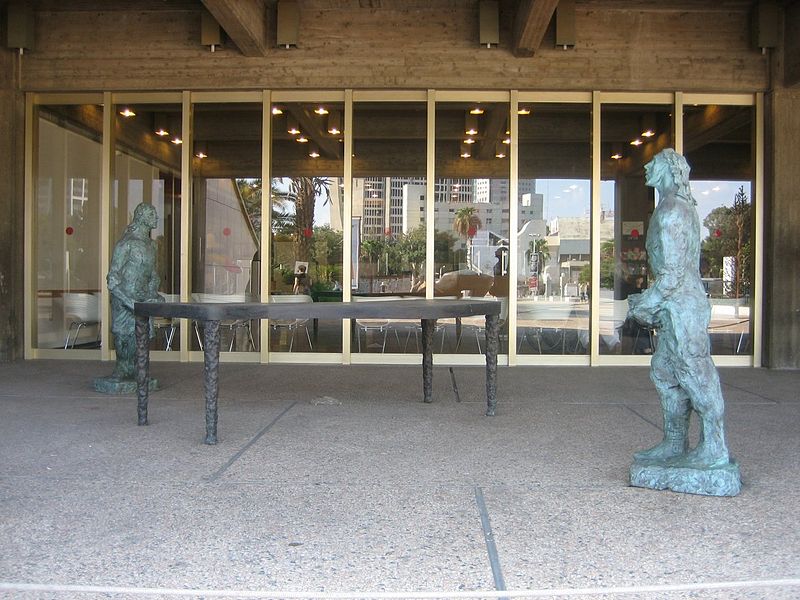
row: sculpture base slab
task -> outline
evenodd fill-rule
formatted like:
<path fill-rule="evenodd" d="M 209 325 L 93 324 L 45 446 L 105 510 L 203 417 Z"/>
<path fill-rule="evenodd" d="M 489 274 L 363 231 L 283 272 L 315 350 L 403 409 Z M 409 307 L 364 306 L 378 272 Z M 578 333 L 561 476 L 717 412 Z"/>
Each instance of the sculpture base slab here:
<path fill-rule="evenodd" d="M 108 376 L 95 378 L 93 382 L 93 386 L 96 391 L 107 394 L 118 395 L 137 394 L 137 382 L 134 380 L 121 380 Z M 149 379 L 149 391 L 154 391 L 159 389 L 158 379 Z"/>
<path fill-rule="evenodd" d="M 728 464 L 715 468 L 701 469 L 674 467 L 651 461 L 635 461 L 630 468 L 630 482 L 632 486 L 660 490 L 668 490 L 684 493 L 715 496 L 735 496 L 741 491 L 741 483 L 739 465 L 732 459 Z"/>

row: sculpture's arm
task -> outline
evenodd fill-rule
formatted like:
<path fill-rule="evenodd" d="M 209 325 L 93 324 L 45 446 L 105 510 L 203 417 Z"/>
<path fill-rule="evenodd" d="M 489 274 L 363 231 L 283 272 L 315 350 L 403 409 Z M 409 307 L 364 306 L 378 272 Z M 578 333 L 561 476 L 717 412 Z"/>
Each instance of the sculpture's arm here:
<path fill-rule="evenodd" d="M 128 308 L 133 312 L 134 306 L 134 299 L 129 296 L 125 291 L 122 285 L 122 268 L 129 258 L 130 250 L 125 244 L 118 244 L 114 250 L 110 267 L 107 277 L 107 283 L 110 294 L 118 299 Z"/>
<path fill-rule="evenodd" d="M 650 258 L 655 262 L 652 266 L 655 276 L 655 282 L 641 294 L 629 297 L 629 316 L 644 324 L 657 325 L 657 314 L 661 306 L 681 288 L 687 271 L 686 259 L 689 252 L 689 246 L 687 242 L 691 233 L 682 224 L 679 217 L 672 219 L 656 233 L 657 237 L 656 244 L 659 250 L 655 257 Z"/>
<path fill-rule="evenodd" d="M 160 284 L 160 277 L 156 269 L 154 268 L 151 273 L 149 284 L 149 301 L 164 302 L 164 298 L 158 293 L 158 289 Z"/>

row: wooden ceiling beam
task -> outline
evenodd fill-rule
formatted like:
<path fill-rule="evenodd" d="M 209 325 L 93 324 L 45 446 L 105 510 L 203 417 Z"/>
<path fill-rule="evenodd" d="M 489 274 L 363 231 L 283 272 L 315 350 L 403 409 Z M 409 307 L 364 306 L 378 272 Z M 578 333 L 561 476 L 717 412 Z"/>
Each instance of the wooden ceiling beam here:
<path fill-rule="evenodd" d="M 237 46 L 244 56 L 253 57 L 264 57 L 267 53 L 267 22 L 266 5 L 264 0 L 202 0 L 203 4 Z"/>
<path fill-rule="evenodd" d="M 540 46 L 558 4 L 558 0 L 523 0 L 519 3 L 514 19 L 512 49 L 515 56 L 520 57 L 528 57 L 533 56 Z"/>

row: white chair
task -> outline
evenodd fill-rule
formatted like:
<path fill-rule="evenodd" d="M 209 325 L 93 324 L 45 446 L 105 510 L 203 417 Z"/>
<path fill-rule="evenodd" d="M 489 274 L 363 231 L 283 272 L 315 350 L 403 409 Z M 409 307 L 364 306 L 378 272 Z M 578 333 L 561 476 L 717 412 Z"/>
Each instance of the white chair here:
<path fill-rule="evenodd" d="M 285 320 L 277 319 L 270 319 L 269 323 L 271 328 L 277 332 L 283 329 L 287 331 L 290 335 L 289 344 L 289 352 L 292 351 L 295 336 L 298 329 L 302 327 L 304 329 L 310 349 L 313 350 L 313 346 L 308 329 L 308 323 L 309 319 L 303 318 L 298 319 L 289 319 Z M 270 296 L 270 303 L 310 303 L 314 301 L 310 296 L 303 294 L 281 295 L 276 294 Z"/>
<path fill-rule="evenodd" d="M 63 299 L 65 322 L 70 321 L 65 341 L 64 349 L 73 348 L 78 339 L 81 329 L 85 327 L 98 326 L 100 322 L 100 297 L 98 294 L 86 293 L 65 293 Z M 100 331 L 98 327 L 96 340 L 99 341 Z"/>
<path fill-rule="evenodd" d="M 192 302 L 221 303 L 237 303 L 257 301 L 255 298 L 245 294 L 226 294 L 192 293 Z M 229 351 L 233 351 L 235 345 L 237 332 L 242 328 L 246 331 L 249 344 L 253 351 L 256 349 L 252 334 L 251 321 L 246 319 L 239 319 L 235 320 L 223 320 L 220 324 L 221 327 L 227 327 L 231 333 L 231 339 L 229 347 Z M 197 321 L 194 321 L 194 329 L 200 350 L 204 349 Z"/>
<path fill-rule="evenodd" d="M 400 342 L 398 333 L 391 320 L 386 319 L 355 319 L 358 352 L 361 352 L 361 332 L 364 332 L 365 345 L 368 344 L 368 336 L 370 332 L 382 334 L 381 353 L 385 352 L 388 333 L 390 329 L 394 332 L 399 348 Z M 390 301 L 403 299 L 399 296 L 384 296 L 376 297 L 352 296 L 352 302 L 377 301 Z M 406 345 L 407 346 L 408 337 L 407 336 Z"/>

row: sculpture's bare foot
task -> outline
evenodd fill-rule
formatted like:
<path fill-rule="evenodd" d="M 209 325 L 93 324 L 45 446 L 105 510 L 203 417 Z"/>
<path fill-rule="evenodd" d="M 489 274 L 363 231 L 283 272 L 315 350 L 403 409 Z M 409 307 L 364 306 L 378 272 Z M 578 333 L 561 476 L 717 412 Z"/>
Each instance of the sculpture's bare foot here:
<path fill-rule="evenodd" d="M 678 456 L 670 461 L 670 466 L 682 468 L 705 469 L 720 467 L 729 464 L 730 460 L 729 454 L 726 448 L 713 444 L 702 442 L 694 450 L 683 456 Z"/>
<path fill-rule="evenodd" d="M 659 444 L 649 449 L 634 453 L 634 459 L 638 461 L 663 461 L 673 459 L 682 456 L 686 451 L 686 444 L 680 441 L 668 440 L 664 440 Z"/>

